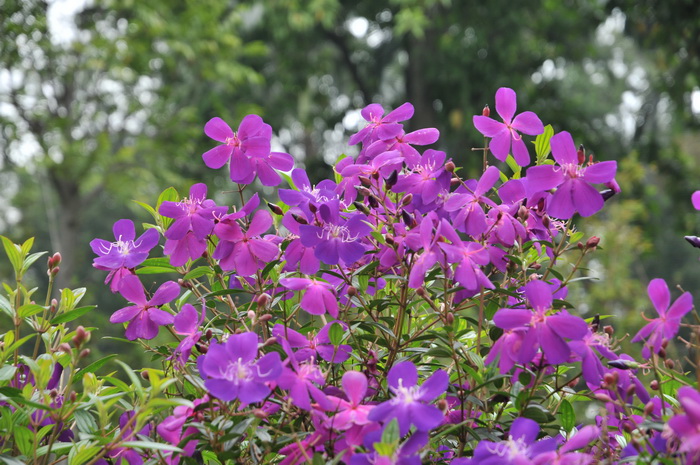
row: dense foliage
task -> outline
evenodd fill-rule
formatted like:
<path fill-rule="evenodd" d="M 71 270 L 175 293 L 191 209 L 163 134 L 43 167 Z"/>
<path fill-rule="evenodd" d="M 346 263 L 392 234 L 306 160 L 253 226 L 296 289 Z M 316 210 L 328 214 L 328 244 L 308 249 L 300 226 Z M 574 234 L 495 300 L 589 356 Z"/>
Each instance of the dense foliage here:
<path fill-rule="evenodd" d="M 686 370 L 697 369 L 697 359 L 672 360 L 670 343 L 678 337 L 693 352 L 697 347 L 697 327 L 684 322 L 694 305 L 689 291 L 674 299 L 664 279 L 650 281 L 647 294 L 657 314 L 629 341 L 636 344 L 633 354 L 624 353 L 620 345 L 627 336 L 603 307 L 591 318 L 582 318 L 568 292 L 590 277 L 581 265 L 585 256 L 602 253 L 600 239 L 577 230 L 572 220 L 597 214 L 620 193 L 616 161 L 597 161 L 565 131 L 556 133 L 532 111 L 517 112 L 516 93 L 505 87 L 496 92 L 493 118 L 488 106 L 471 121 L 485 139 L 478 153 L 483 169 L 478 179 L 465 179 L 445 152 L 423 148 L 440 138 L 435 127 L 407 131 L 403 124 L 415 115 L 410 102 L 390 111 L 375 103 L 361 110 L 366 124 L 349 142 L 360 147 L 358 158 L 343 157 L 334 166 L 334 177 L 314 185 L 288 154 L 271 150 L 272 128 L 256 115 L 245 116 L 235 131 L 221 118 L 211 118 L 203 130 L 216 144 L 201 156 L 206 167 L 225 170 L 232 183 L 224 206 L 209 198 L 206 184 L 193 184 L 186 197 L 168 187 L 153 206 L 141 204 L 154 218 L 140 235 L 129 218 L 114 222 L 113 239 L 93 239 L 94 266 L 107 273 L 105 284 L 124 301 L 109 320 L 125 328 L 124 336 L 162 363 L 161 369 L 133 369 L 112 355 L 84 366 L 93 328 L 67 326 L 93 309 L 77 306 L 85 291 L 65 288 L 54 301 L 52 287 L 63 257 L 55 253 L 48 261 L 49 286 L 43 306 L 22 282 L 28 269 L 42 254 L 31 254 L 32 239 L 19 246 L 2 238 L 17 281 L 0 303 L 13 325 L 2 335 L 0 379 L 0 462 L 50 464 L 66 458 L 69 464 L 209 463 L 488 464 L 696 463 L 700 456 L 697 382 Z M 265 200 L 250 187 L 257 182 L 268 187 L 289 184 Z M 131 384 L 126 383 L 108 369 L 119 368 Z M 693 204 L 700 209 L 700 193 L 693 196 Z"/>

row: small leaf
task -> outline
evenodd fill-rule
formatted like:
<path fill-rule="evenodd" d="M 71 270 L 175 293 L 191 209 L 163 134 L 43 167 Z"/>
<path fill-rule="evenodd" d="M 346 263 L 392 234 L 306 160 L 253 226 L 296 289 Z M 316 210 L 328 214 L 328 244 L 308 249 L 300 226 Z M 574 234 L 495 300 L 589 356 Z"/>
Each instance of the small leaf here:
<path fill-rule="evenodd" d="M 396 418 L 393 418 L 385 428 L 382 434 L 382 443 L 387 444 L 393 445 L 397 445 L 400 439 L 400 432 L 398 422 Z"/>
<path fill-rule="evenodd" d="M 559 408 L 559 413 L 561 420 L 562 426 L 567 433 L 571 431 L 574 427 L 576 423 L 576 417 L 575 412 L 572 405 L 568 400 L 563 399 Z"/>
<path fill-rule="evenodd" d="M 331 325 L 328 333 L 331 344 L 335 346 L 339 346 L 343 338 L 344 330 L 341 324 L 333 322 Z"/>
<path fill-rule="evenodd" d="M 89 373 L 93 373 L 99 369 L 111 360 L 117 357 L 116 353 L 105 357 L 90 364 L 84 368 L 80 370 L 80 374 Z"/>
<path fill-rule="evenodd" d="M 37 252 L 26 257 L 23 261 L 22 269 L 25 271 L 38 259 L 47 253 L 48 252 Z"/>
<path fill-rule="evenodd" d="M 93 305 L 89 306 L 86 306 L 73 309 L 58 316 L 51 320 L 51 325 L 56 325 L 72 321 L 76 319 L 97 307 Z"/>
<path fill-rule="evenodd" d="M 2 240 L 5 251 L 9 259 L 16 274 L 20 273 L 22 267 L 23 259 L 21 252 L 20 247 L 12 242 L 11 240 L 4 236 L 0 236 L 1 241 Z"/>
<path fill-rule="evenodd" d="M 188 272 L 182 279 L 185 280 L 197 279 L 198 278 L 212 273 L 212 269 L 207 266 L 200 266 Z"/>
<path fill-rule="evenodd" d="M 20 318 L 27 318 L 34 315 L 40 313 L 46 309 L 38 304 L 27 304 L 22 306 L 18 309 L 17 313 Z"/>
<path fill-rule="evenodd" d="M 551 151 L 550 140 L 554 133 L 553 127 L 550 124 L 544 127 L 544 132 L 536 137 L 535 143 L 536 159 L 536 164 L 539 165 L 543 164 L 543 163 Z"/>

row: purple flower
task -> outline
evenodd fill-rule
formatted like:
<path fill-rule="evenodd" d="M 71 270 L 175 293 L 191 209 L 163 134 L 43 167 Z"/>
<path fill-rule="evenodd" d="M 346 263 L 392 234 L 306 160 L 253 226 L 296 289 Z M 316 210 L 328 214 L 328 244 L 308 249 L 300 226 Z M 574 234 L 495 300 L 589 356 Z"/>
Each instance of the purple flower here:
<path fill-rule="evenodd" d="M 121 432 L 120 435 L 123 441 L 130 441 L 137 440 L 139 436 L 150 436 L 152 427 L 146 424 L 138 433 L 133 432 L 134 422 L 129 423 L 135 415 L 135 411 L 127 411 L 120 416 L 119 423 Z M 130 465 L 139 465 L 143 464 L 143 456 L 136 450 L 123 447 L 110 450 L 105 456 L 111 459 L 111 463 L 117 465 L 121 465 L 124 459 Z M 106 460 L 98 463 L 102 463 L 107 464 Z"/>
<path fill-rule="evenodd" d="M 642 351 L 643 357 L 647 359 L 650 357 L 650 347 L 657 354 L 661 348 L 664 340 L 669 340 L 676 336 L 680 326 L 680 322 L 683 316 L 692 310 L 693 306 L 693 302 L 692 295 L 688 292 L 683 293 L 669 308 L 670 300 L 670 293 L 666 282 L 662 279 L 653 279 L 648 286 L 648 295 L 660 317 L 651 320 L 647 319 L 650 322 L 640 330 L 630 342 L 638 342 L 644 340 L 646 343 Z"/>
<path fill-rule="evenodd" d="M 377 139 L 381 140 L 390 139 L 398 135 L 402 130 L 403 126 L 397 122 L 408 120 L 413 116 L 414 110 L 413 105 L 407 102 L 390 112 L 385 116 L 383 107 L 379 104 L 371 104 L 365 107 L 361 112 L 362 117 L 370 123 L 349 139 L 349 145 L 355 145 L 360 142 L 367 145 Z"/>
<path fill-rule="evenodd" d="M 346 323 L 339 321 L 331 321 L 322 327 L 318 334 L 314 336 L 313 333 L 309 333 L 307 337 L 292 329 L 277 323 L 273 328 L 272 335 L 281 340 L 286 340 L 291 348 L 298 349 L 295 353 L 296 359 L 300 361 L 307 360 L 317 355 L 324 360 L 334 363 L 342 363 L 348 359 L 352 351 L 352 347 L 346 344 L 342 344 L 337 347 L 330 343 L 329 332 L 330 327 L 334 324 L 340 324 L 347 332 L 348 328 Z"/>
<path fill-rule="evenodd" d="M 135 232 L 134 223 L 126 218 L 116 222 L 113 227 L 113 231 L 116 241 L 112 242 L 97 238 L 91 241 L 90 245 L 94 253 L 99 256 L 93 260 L 93 266 L 98 269 L 110 271 L 104 283 L 111 283 L 111 292 L 117 292 L 122 278 L 127 275 L 133 274 L 131 270 L 145 261 L 151 249 L 158 243 L 159 235 L 157 230 L 152 228 L 145 231 L 139 238 L 135 239 Z"/>
<path fill-rule="evenodd" d="M 161 285 L 150 300 L 147 300 L 144 287 L 138 277 L 132 275 L 122 279 L 119 293 L 125 298 L 136 305 L 126 307 L 116 311 L 110 318 L 110 323 L 123 323 L 129 321 L 125 334 L 127 339 L 132 340 L 139 338 L 148 340 L 154 338 L 158 333 L 159 326 L 173 324 L 173 315 L 163 310 L 156 308 L 172 301 L 179 295 L 180 288 L 177 283 L 169 281 Z"/>
<path fill-rule="evenodd" d="M 564 131 L 552 136 L 550 143 L 553 156 L 559 166 L 549 165 L 532 166 L 527 172 L 526 179 L 529 197 L 538 192 L 558 188 L 549 199 L 547 205 L 547 213 L 551 216 L 562 219 L 570 219 L 576 212 L 585 217 L 590 216 L 602 209 L 604 202 L 603 196 L 591 184 L 612 182 L 616 173 L 617 165 L 615 161 L 606 161 L 586 166 L 580 165 L 575 145 L 571 136 L 568 132 Z"/>
<path fill-rule="evenodd" d="M 161 437 L 174 446 L 178 446 L 183 439 L 189 436 L 195 435 L 199 432 L 197 428 L 190 426 L 183 429 L 186 422 L 191 419 L 196 417 L 195 409 L 198 405 L 208 402 L 210 398 L 206 395 L 201 399 L 194 400 L 191 407 L 184 405 L 176 406 L 173 411 L 173 415 L 166 417 L 162 422 L 157 425 L 156 430 Z M 187 442 L 183 448 L 183 456 L 192 456 L 199 441 L 194 439 Z M 169 465 L 177 465 L 179 462 L 179 457 L 173 457 L 173 452 L 166 454 L 166 462 Z"/>
<path fill-rule="evenodd" d="M 446 153 L 428 148 L 417 163 L 407 163 L 412 172 L 400 176 L 397 182 L 392 189 L 395 192 L 405 192 L 421 196 L 423 202 L 427 204 L 435 201 L 440 193 L 449 189 L 451 174 L 444 169 Z"/>
<path fill-rule="evenodd" d="M 173 324 L 175 333 L 179 335 L 185 336 L 180 342 L 169 359 L 177 361 L 180 366 L 184 366 L 190 356 L 192 348 L 201 338 L 202 333 L 199 329 L 204 317 L 204 308 L 200 318 L 195 308 L 190 304 L 184 304 L 181 310 L 174 318 Z"/>
<path fill-rule="evenodd" d="M 486 137 L 492 138 L 489 145 L 489 149 L 498 160 L 505 161 L 512 148 L 513 157 L 519 166 L 527 166 L 530 162 L 529 152 L 519 132 L 530 135 L 536 135 L 544 133 L 544 125 L 534 112 L 527 111 L 515 116 L 516 106 L 516 94 L 512 89 L 503 87 L 497 90 L 495 98 L 497 111 L 503 120 L 502 124 L 487 116 L 473 116 L 473 125 Z"/>
<path fill-rule="evenodd" d="M 473 292 L 478 292 L 482 287 L 488 289 L 493 289 L 494 285 L 483 272 L 481 267 L 488 265 L 490 261 L 488 250 L 484 245 L 474 242 L 470 242 L 462 241 L 446 219 L 441 219 L 441 230 L 445 237 L 453 243 L 451 244 L 440 242 L 439 245 L 445 252 L 449 263 L 457 263 L 454 273 L 454 279 L 468 291 Z"/>
<path fill-rule="evenodd" d="M 558 442 L 553 438 L 546 438 L 536 442 L 540 427 L 534 420 L 522 417 L 514 420 L 511 426 L 507 440 L 498 442 L 482 441 L 475 447 L 473 458 L 469 460 L 461 460 L 457 463 L 473 465 L 482 464 L 486 465 L 507 464 L 522 465 L 539 463 L 537 457 L 555 450 Z"/>
<path fill-rule="evenodd" d="M 700 190 L 694 192 L 691 197 L 691 201 L 693 206 L 696 210 L 700 210 Z"/>
<path fill-rule="evenodd" d="M 325 377 L 318 366 L 313 359 L 303 362 L 298 362 L 288 343 L 283 339 L 281 344 L 290 357 L 287 360 L 288 365 L 284 367 L 282 373 L 277 380 L 278 385 L 289 392 L 289 396 L 293 405 L 307 411 L 311 411 L 311 398 L 319 404 L 323 410 L 330 408 L 331 404 L 318 386 L 323 386 L 325 383 Z"/>
<path fill-rule="evenodd" d="M 372 228 L 363 214 L 355 214 L 346 219 L 341 218 L 337 209 L 331 209 L 327 204 L 322 204 L 319 211 L 324 226 L 308 225 L 300 225 L 301 242 L 306 247 L 313 247 L 315 255 L 322 262 L 332 266 L 341 263 L 347 266 L 351 265 L 360 259 L 364 254 L 366 249 L 360 240 L 371 233 Z"/>
<path fill-rule="evenodd" d="M 372 421 L 381 421 L 387 423 L 396 418 L 399 424 L 400 434 L 405 435 L 409 430 L 411 425 L 415 426 L 417 430 L 426 432 L 440 425 L 444 417 L 442 411 L 435 406 L 427 403 L 444 393 L 447 388 L 449 377 L 445 371 L 439 370 L 434 373 L 421 385 L 417 385 L 418 375 L 415 365 L 408 361 L 396 363 L 390 370 L 387 377 L 389 388 L 394 395 L 393 398 L 380 404 L 373 408 L 368 417 Z"/>
<path fill-rule="evenodd" d="M 209 168 L 216 169 L 220 168 L 230 161 L 230 177 L 233 182 L 248 184 L 252 182 L 257 174 L 262 184 L 266 186 L 277 186 L 282 180 L 274 169 L 287 171 L 293 168 L 293 158 L 287 153 L 270 152 L 270 144 L 272 129 L 258 115 L 247 115 L 241 122 L 237 132 L 233 131 L 222 119 L 217 117 L 210 120 L 205 126 L 205 134 L 215 140 L 225 143 L 204 153 L 202 157 L 205 163 Z"/>
<path fill-rule="evenodd" d="M 170 255 L 170 263 L 174 266 L 182 266 L 190 259 L 198 259 L 206 249 L 206 238 L 213 231 L 215 220 L 226 213 L 227 207 L 217 207 L 213 200 L 206 199 L 207 189 L 205 184 L 199 183 L 193 185 L 190 189 L 190 196 L 179 202 L 164 201 L 158 209 L 161 215 L 175 220 L 165 233 L 166 241 L 163 254 Z"/>
<path fill-rule="evenodd" d="M 367 405 L 363 405 L 362 402 L 367 393 L 368 383 L 366 376 L 362 373 L 357 371 L 347 371 L 343 376 L 341 381 L 344 393 L 347 397 L 347 400 L 336 397 L 330 396 L 329 400 L 336 405 L 330 410 L 337 412 L 327 423 L 327 427 L 339 430 L 346 430 L 354 426 L 361 426 L 371 423 L 367 416 L 374 406 Z"/>
<path fill-rule="evenodd" d="M 411 435 L 407 440 L 400 444 L 382 444 L 382 431 L 373 431 L 365 437 L 364 444 L 368 449 L 375 448 L 374 452 L 368 453 L 361 453 L 353 455 L 349 461 L 349 465 L 421 465 L 421 460 L 418 454 L 419 450 L 425 446 L 428 441 L 428 435 L 424 432 L 418 431 Z M 388 424 L 385 429 L 389 427 Z"/>
<path fill-rule="evenodd" d="M 578 340 L 582 339 L 588 333 L 588 327 L 585 321 L 564 311 L 551 314 L 553 298 L 551 286 L 542 281 L 531 281 L 524 288 L 524 293 L 529 305 L 534 311 L 527 309 L 501 309 L 496 312 L 493 319 L 495 325 L 507 331 L 522 327 L 526 330 L 519 359 L 519 363 L 529 363 L 535 355 L 537 348 L 541 347 L 550 364 L 559 364 L 567 362 L 572 351 L 563 338 Z"/>
<path fill-rule="evenodd" d="M 685 415 L 676 415 L 669 420 L 668 424 L 675 434 L 681 439 L 680 452 L 684 452 L 689 454 L 689 459 L 700 459 L 700 393 L 695 389 L 689 386 L 683 386 L 678 391 L 678 400 L 683 408 Z M 686 463 L 698 463 L 693 460 Z"/>
<path fill-rule="evenodd" d="M 334 287 L 327 283 L 305 278 L 282 278 L 278 282 L 287 289 L 296 290 L 304 290 L 305 292 L 300 303 L 301 308 L 311 314 L 316 315 L 321 315 L 328 313 L 336 319 L 338 315 L 338 304 Z"/>
<path fill-rule="evenodd" d="M 220 240 L 212 256 L 214 259 L 218 259 L 222 269 L 227 271 L 234 270 L 241 276 L 249 276 L 255 273 L 276 257 L 279 251 L 278 245 L 259 237 L 272 226 L 272 218 L 269 212 L 261 209 L 255 213 L 246 231 L 243 231 L 236 221 L 241 216 L 239 212 L 228 215 L 221 220 L 214 228 L 214 233 Z"/>
<path fill-rule="evenodd" d="M 500 177 L 500 171 L 495 166 L 489 166 L 471 191 L 461 187 L 453 194 L 451 195 L 445 203 L 445 210 L 449 212 L 453 212 L 453 221 L 457 229 L 463 231 L 473 237 L 477 237 L 484 233 L 487 229 L 486 216 L 481 204 L 485 204 L 495 208 L 496 204 L 484 195 L 491 190 Z"/>
<path fill-rule="evenodd" d="M 225 343 L 212 342 L 206 355 L 200 356 L 198 360 L 198 365 L 201 376 L 205 379 L 205 387 L 209 393 L 223 401 L 231 401 L 238 398 L 243 404 L 248 404 L 261 401 L 271 392 L 266 383 L 276 380 L 282 372 L 282 366 L 279 353 L 272 352 L 256 360 L 258 349 L 258 336 L 252 332 L 231 335 Z"/>

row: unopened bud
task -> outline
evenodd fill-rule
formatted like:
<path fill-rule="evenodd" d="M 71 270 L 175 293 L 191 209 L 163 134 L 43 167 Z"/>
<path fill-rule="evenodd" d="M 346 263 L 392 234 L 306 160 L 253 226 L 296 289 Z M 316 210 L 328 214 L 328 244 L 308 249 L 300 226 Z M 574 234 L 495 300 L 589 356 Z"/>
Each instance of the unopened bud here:
<path fill-rule="evenodd" d="M 401 204 L 402 206 L 406 206 L 410 204 L 412 202 L 413 198 L 413 195 L 414 194 L 410 193 L 403 197 Z"/>
<path fill-rule="evenodd" d="M 394 186 L 397 183 L 398 179 L 398 172 L 399 171 L 395 170 L 385 179 L 385 182 L 386 186 L 390 188 Z"/>
<path fill-rule="evenodd" d="M 208 347 L 202 344 L 196 344 L 195 346 L 200 353 L 205 354 L 208 352 Z"/>
<path fill-rule="evenodd" d="M 271 320 L 273 317 L 271 314 L 267 313 L 262 315 L 258 318 L 258 321 L 262 322 L 266 322 Z"/>
<path fill-rule="evenodd" d="M 490 108 L 488 104 L 487 104 L 483 107 L 482 112 L 482 116 L 490 116 Z"/>
<path fill-rule="evenodd" d="M 372 178 L 376 180 L 378 180 L 380 176 L 378 172 L 376 171 L 375 170 L 372 174 Z"/>
<path fill-rule="evenodd" d="M 655 408 L 654 402 L 650 401 L 648 402 L 647 402 L 644 408 L 644 415 L 647 416 L 652 414 Z"/>
<path fill-rule="evenodd" d="M 667 339 L 663 339 L 662 342 L 661 347 L 665 349 L 667 348 L 669 344 L 669 340 Z"/>
<path fill-rule="evenodd" d="M 48 269 L 52 269 L 59 265 L 62 261 L 62 257 L 60 253 L 56 252 L 55 254 L 48 258 L 47 262 L 48 268 Z"/>
<path fill-rule="evenodd" d="M 662 359 L 665 359 L 667 355 L 666 351 L 663 347 L 659 349 L 658 354 Z"/>
<path fill-rule="evenodd" d="M 700 248 L 700 238 L 696 236 L 684 236 L 685 240 L 690 243 L 693 247 L 698 248 Z"/>
<path fill-rule="evenodd" d="M 395 244 L 395 240 L 394 240 L 393 236 L 389 235 L 386 235 L 385 238 L 386 243 L 390 245 L 394 245 Z"/>
<path fill-rule="evenodd" d="M 602 197 L 604 201 L 606 201 L 613 197 L 615 194 L 615 192 L 611 189 L 606 189 L 599 192 Z"/>
<path fill-rule="evenodd" d="M 457 177 L 453 177 L 450 181 L 450 186 L 456 186 L 460 184 L 461 184 L 462 181 L 458 178 Z"/>
<path fill-rule="evenodd" d="M 417 224 L 416 223 L 415 219 L 411 216 L 412 215 L 404 210 L 403 210 L 401 214 L 404 224 L 408 227 L 413 227 Z"/>
<path fill-rule="evenodd" d="M 636 385 L 632 384 L 631 384 L 627 387 L 626 392 L 626 396 L 629 397 L 633 396 L 635 394 L 636 390 Z"/>
<path fill-rule="evenodd" d="M 664 363 L 668 369 L 673 370 L 675 366 L 675 362 L 671 359 L 666 359 Z"/>
<path fill-rule="evenodd" d="M 259 308 L 265 308 L 269 303 L 271 299 L 270 295 L 266 293 L 263 293 L 258 296 L 257 297 L 256 301 Z"/>
<path fill-rule="evenodd" d="M 284 213 L 282 209 L 282 208 L 275 204 L 271 203 L 268 202 L 268 207 L 274 214 L 279 215 L 283 215 Z"/>
<path fill-rule="evenodd" d="M 443 413 L 448 411 L 449 405 L 446 399 L 441 399 L 437 402 L 437 406 Z"/>
<path fill-rule="evenodd" d="M 247 316 L 251 321 L 255 321 L 256 317 L 256 313 L 252 310 L 250 310 L 247 312 Z"/>
<path fill-rule="evenodd" d="M 84 326 L 78 326 L 76 329 L 76 334 L 73 336 L 72 341 L 75 347 L 78 348 L 85 343 L 90 340 L 91 333 L 85 330 Z"/>
<path fill-rule="evenodd" d="M 583 250 L 585 247 L 583 243 L 582 242 L 578 242 L 577 244 L 577 248 L 580 250 Z"/>
<path fill-rule="evenodd" d="M 580 144 L 578 149 L 577 152 L 578 163 L 582 165 L 585 161 L 585 149 L 583 145 L 584 144 Z"/>
<path fill-rule="evenodd" d="M 91 350 L 87 348 L 81 351 L 79 355 L 79 358 L 85 358 L 89 356 L 91 352 Z"/>
<path fill-rule="evenodd" d="M 625 421 L 623 424 L 623 430 L 628 433 L 632 433 L 636 428 L 633 423 L 629 421 Z"/>
<path fill-rule="evenodd" d="M 539 263 L 535 262 L 530 265 L 530 268 L 534 270 L 538 270 L 541 269 L 542 265 Z"/>
<path fill-rule="evenodd" d="M 448 325 L 452 325 L 454 322 L 455 318 L 453 313 L 451 312 L 450 312 L 446 314 L 445 319 Z"/>
<path fill-rule="evenodd" d="M 357 289 L 353 286 L 349 286 L 347 290 L 347 294 L 352 297 L 353 296 L 357 296 L 358 294 L 358 293 Z"/>
<path fill-rule="evenodd" d="M 67 343 L 62 343 L 58 346 L 58 350 L 61 352 L 66 353 L 71 353 L 72 350 L 69 344 Z"/>
<path fill-rule="evenodd" d="M 517 216 L 522 220 L 525 221 L 529 218 L 530 213 L 528 208 L 523 205 L 521 205 L 518 210 Z"/>
<path fill-rule="evenodd" d="M 589 166 L 594 164 L 595 163 L 594 160 L 594 156 L 595 155 L 591 154 L 590 153 L 589 158 L 588 164 Z"/>
<path fill-rule="evenodd" d="M 273 336 L 265 340 L 263 344 L 263 347 L 267 347 L 273 345 L 277 343 L 277 338 Z"/>
<path fill-rule="evenodd" d="M 453 161 L 448 161 L 445 165 L 445 170 L 448 172 L 452 173 L 455 171 L 456 167 L 456 166 Z"/>
<path fill-rule="evenodd" d="M 605 325 L 603 328 L 603 331 L 610 336 L 612 336 L 614 333 L 614 329 L 613 327 L 609 325 Z"/>
<path fill-rule="evenodd" d="M 650 389 L 656 391 L 659 389 L 659 385 L 658 381 L 654 379 L 654 380 L 651 381 L 649 385 Z"/>
<path fill-rule="evenodd" d="M 369 204 L 372 208 L 377 208 L 379 205 L 379 203 L 376 197 L 375 196 L 370 194 L 367 198 L 367 200 Z"/>
<path fill-rule="evenodd" d="M 55 277 L 59 272 L 61 267 L 57 266 L 47 271 L 47 275 L 51 277 Z"/>
<path fill-rule="evenodd" d="M 607 374 L 606 372 L 603 378 L 604 381 L 607 386 L 613 386 L 617 383 L 616 382 L 614 375 L 612 373 L 608 372 Z"/>
<path fill-rule="evenodd" d="M 594 250 L 598 245 L 600 241 L 600 238 L 596 236 L 592 236 L 587 240 L 586 244 L 586 248 L 588 249 L 592 249 Z"/>
<path fill-rule="evenodd" d="M 53 314 L 54 313 L 56 312 L 58 307 L 58 302 L 56 298 L 52 299 L 50 304 L 49 313 Z"/>
<path fill-rule="evenodd" d="M 551 221 L 548 215 L 545 214 L 542 219 L 542 223 L 545 228 L 548 229 L 549 229 L 551 222 Z"/>
<path fill-rule="evenodd" d="M 317 212 L 317 208 L 315 204 L 310 202 L 307 205 L 309 209 L 312 213 L 316 213 Z"/>
<path fill-rule="evenodd" d="M 609 402 L 613 402 L 612 398 L 608 395 L 603 393 L 597 393 L 596 392 L 595 397 L 598 401 L 609 403 Z"/>
<path fill-rule="evenodd" d="M 370 210 L 361 202 L 357 201 L 354 201 L 353 204 L 358 211 L 360 211 L 366 215 L 368 215 L 370 214 Z"/>
<path fill-rule="evenodd" d="M 179 286 L 185 289 L 191 289 L 193 288 L 192 283 L 188 280 L 178 279 L 178 281 L 177 282 Z"/>
<path fill-rule="evenodd" d="M 49 396 L 53 399 L 55 399 L 58 395 L 58 391 L 55 389 L 51 389 L 49 392 Z"/>
<path fill-rule="evenodd" d="M 205 334 L 205 338 L 207 341 L 212 339 L 213 335 L 213 331 L 211 329 L 207 329 L 206 333 Z"/>
<path fill-rule="evenodd" d="M 305 218 L 300 215 L 296 214 L 292 214 L 293 219 L 298 223 L 303 225 L 307 225 L 308 223 L 308 222 Z"/>
<path fill-rule="evenodd" d="M 359 176 L 358 178 L 363 186 L 368 187 L 370 187 L 372 184 L 370 178 L 369 178 L 365 176 Z"/>
<path fill-rule="evenodd" d="M 149 376 L 149 372 L 144 370 L 140 372 L 141 377 L 145 380 L 148 380 L 150 375 Z"/>
<path fill-rule="evenodd" d="M 265 419 L 269 416 L 268 415 L 264 410 L 258 408 L 253 410 L 253 415 L 258 418 L 261 419 Z"/>
<path fill-rule="evenodd" d="M 69 394 L 69 399 L 71 403 L 74 403 L 77 399 L 77 393 L 75 391 L 71 391 L 70 396 Z"/>
<path fill-rule="evenodd" d="M 424 288 L 422 287 L 420 287 L 416 289 L 416 294 L 421 297 L 425 297 L 426 296 L 426 292 Z"/>
<path fill-rule="evenodd" d="M 358 193 L 362 195 L 364 197 L 371 195 L 371 191 L 365 187 L 359 186 L 361 187 L 357 187 L 357 189 Z"/>

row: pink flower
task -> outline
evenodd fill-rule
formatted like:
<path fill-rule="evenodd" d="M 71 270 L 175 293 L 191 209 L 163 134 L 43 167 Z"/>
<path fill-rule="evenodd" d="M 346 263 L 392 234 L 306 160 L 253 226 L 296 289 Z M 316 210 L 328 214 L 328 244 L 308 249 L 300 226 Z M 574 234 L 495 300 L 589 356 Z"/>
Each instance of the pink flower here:
<path fill-rule="evenodd" d="M 153 339 L 158 333 L 159 326 L 173 324 L 173 315 L 156 307 L 164 305 L 175 299 L 179 294 L 179 287 L 177 283 L 169 281 L 161 285 L 150 300 L 147 300 L 144 288 L 138 277 L 133 275 L 122 278 L 119 293 L 125 298 L 136 305 L 126 307 L 114 312 L 110 318 L 110 323 L 120 323 L 129 322 L 125 334 L 128 340 L 134 340 L 138 338 L 147 339 Z"/>
<path fill-rule="evenodd" d="M 275 259 L 279 251 L 278 245 L 259 237 L 272 226 L 272 218 L 269 212 L 261 209 L 255 213 L 246 231 L 244 231 L 235 220 L 241 217 L 240 212 L 227 215 L 214 227 L 214 233 L 220 240 L 212 257 L 219 260 L 221 268 L 228 271 L 235 269 L 240 276 L 249 276 L 255 273 L 267 263 Z"/>
<path fill-rule="evenodd" d="M 497 111 L 503 120 L 502 124 L 487 116 L 473 116 L 473 124 L 484 136 L 492 138 L 489 145 L 489 149 L 498 160 L 505 161 L 512 147 L 512 153 L 517 165 L 526 166 L 530 164 L 530 157 L 526 146 L 519 132 L 530 135 L 538 135 L 544 132 L 544 125 L 536 114 L 529 111 L 522 113 L 514 117 L 516 109 L 516 94 L 512 89 L 503 87 L 498 90 L 495 97 Z"/>
<path fill-rule="evenodd" d="M 315 315 L 321 315 L 328 313 L 336 319 L 338 315 L 338 303 L 334 287 L 330 284 L 310 279 L 302 278 L 283 278 L 278 282 L 283 286 L 292 290 L 306 290 L 301 300 L 300 307 L 309 313 Z"/>

